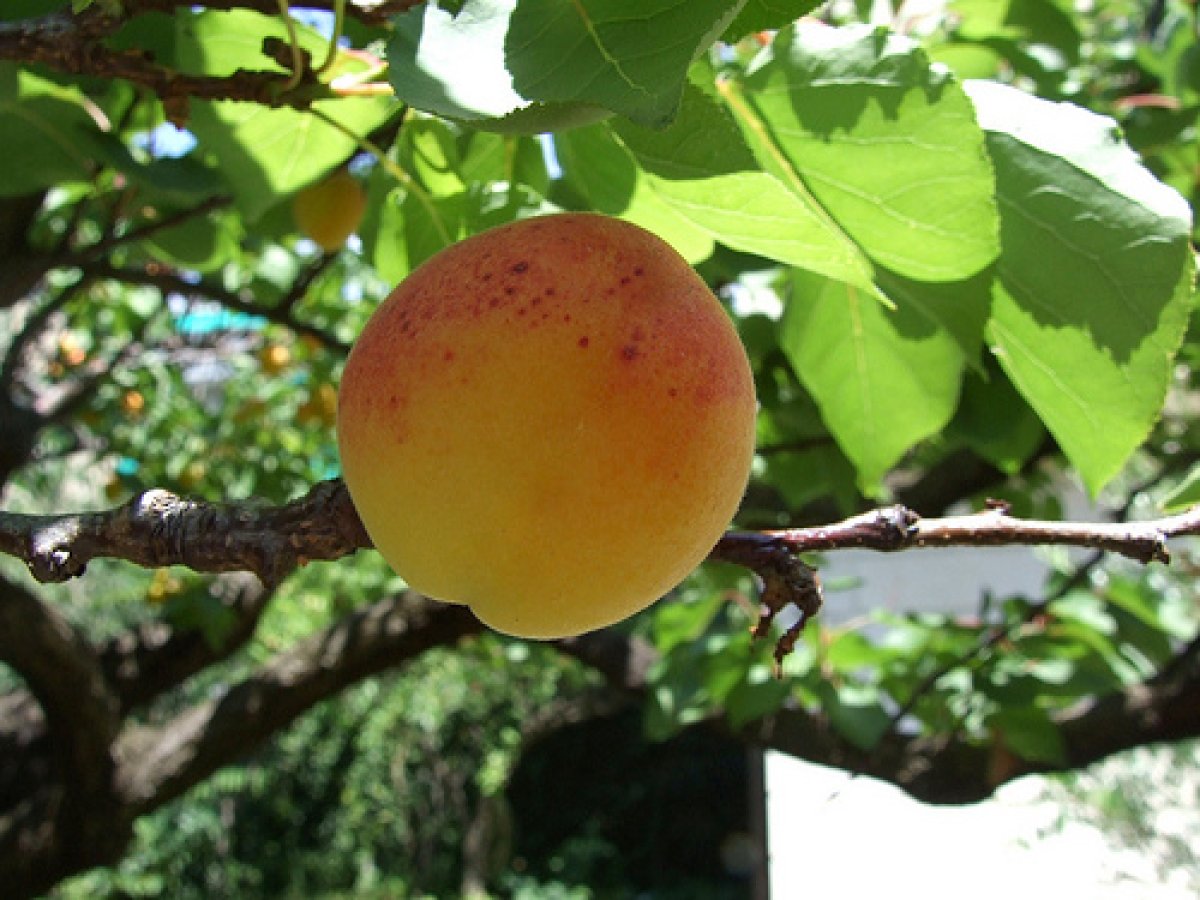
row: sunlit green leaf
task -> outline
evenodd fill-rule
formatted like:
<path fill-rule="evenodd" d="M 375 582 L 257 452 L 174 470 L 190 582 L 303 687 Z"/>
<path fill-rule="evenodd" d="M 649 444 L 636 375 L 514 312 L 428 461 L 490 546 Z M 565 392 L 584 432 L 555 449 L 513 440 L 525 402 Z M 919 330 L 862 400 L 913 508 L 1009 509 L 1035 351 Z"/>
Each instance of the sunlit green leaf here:
<path fill-rule="evenodd" d="M 699 87 L 688 86 L 677 121 L 669 129 L 653 131 L 618 121 L 614 130 L 645 172 L 648 183 L 667 205 L 700 230 L 736 250 L 753 253 L 845 281 L 870 293 L 875 291 L 870 263 L 823 212 L 760 168 L 729 112 Z"/>
<path fill-rule="evenodd" d="M 361 148 L 358 140 L 384 121 L 394 108 L 394 101 L 379 97 L 318 101 L 307 111 L 234 101 L 193 102 L 189 127 L 219 162 L 221 173 L 232 188 L 236 204 L 251 222 L 285 196 L 322 177 Z M 233 12 L 209 11 L 180 17 L 177 33 L 177 53 L 182 65 L 205 74 L 224 75 L 244 66 L 269 70 L 280 69 L 261 53 L 264 33 L 285 41 L 288 35 L 281 22 L 241 9 Z M 323 53 L 328 42 L 310 29 L 296 25 L 301 47 L 315 55 Z"/>
<path fill-rule="evenodd" d="M 989 332 L 993 350 L 1017 388 L 1039 414 L 1093 493 L 1108 482 L 1147 434 L 1162 407 L 1175 353 L 1186 329 L 1192 298 L 1191 212 L 1180 196 L 1154 179 L 1121 140 L 1112 121 L 1072 106 L 1050 103 L 1001 85 L 979 82 L 970 86 L 995 164 L 1002 211 L 1002 252 Z"/>
<path fill-rule="evenodd" d="M 842 283 L 802 273 L 795 273 L 780 341 L 798 376 L 819 405 L 825 423 L 858 470 L 861 488 L 869 492 L 878 491 L 883 474 L 916 442 L 937 432 L 948 422 L 956 407 L 964 361 L 958 343 L 917 307 L 907 304 L 890 311 L 866 294 Z"/>
<path fill-rule="evenodd" d="M 754 32 L 783 28 L 821 5 L 820 0 L 747 0 L 741 11 L 727 29 L 722 39 L 729 41 L 734 41 Z"/>
<path fill-rule="evenodd" d="M 947 72 L 931 67 L 920 46 L 885 31 L 861 27 L 834 29 L 816 25 L 784 30 L 746 79 L 746 96 L 765 132 L 768 145 L 785 159 L 803 183 L 804 190 L 873 261 L 902 276 L 925 281 L 957 281 L 974 275 L 995 259 L 999 248 L 992 171 L 969 99 Z"/>
<path fill-rule="evenodd" d="M 556 153 L 561 164 L 566 187 L 576 192 L 589 208 L 626 219 L 648 229 L 669 243 L 690 262 L 700 262 L 713 252 L 714 242 L 710 233 L 676 210 L 673 205 L 656 191 L 652 180 L 640 169 L 627 149 L 620 145 L 607 127 L 598 125 L 572 130 L 556 137 Z"/>
<path fill-rule="evenodd" d="M 395 34 L 388 47 L 391 79 L 401 99 L 421 109 L 468 122 L 495 124 L 495 120 L 529 111 L 528 130 L 555 130 L 566 124 L 581 124 L 610 110 L 651 128 L 665 126 L 675 114 L 687 69 L 694 57 L 718 36 L 742 4 L 737 0 L 646 0 L 633 6 L 619 0 L 579 0 L 568 5 L 551 0 L 467 0 L 456 16 L 433 5 L 420 5 L 395 20 Z M 508 122 L 516 130 L 526 130 L 520 122 Z M 548 110 L 537 110 L 534 104 L 549 104 Z"/>

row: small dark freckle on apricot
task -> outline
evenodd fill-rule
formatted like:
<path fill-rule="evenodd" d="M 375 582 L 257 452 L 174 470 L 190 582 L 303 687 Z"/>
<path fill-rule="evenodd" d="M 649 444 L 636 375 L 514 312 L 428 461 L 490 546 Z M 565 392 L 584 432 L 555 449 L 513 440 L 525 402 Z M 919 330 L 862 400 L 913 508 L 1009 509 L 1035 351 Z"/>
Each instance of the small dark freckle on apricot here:
<path fill-rule="evenodd" d="M 447 362 L 452 361 L 455 357 L 455 352 L 451 349 L 446 349 L 443 353 L 443 360 Z"/>
<path fill-rule="evenodd" d="M 535 297 L 531 299 L 530 304 L 533 308 L 534 307 L 540 306 L 541 302 L 541 297 Z"/>
<path fill-rule="evenodd" d="M 628 285 L 631 281 L 631 276 L 622 276 L 620 280 L 620 284 L 624 286 L 624 285 Z"/>
<path fill-rule="evenodd" d="M 589 345 L 589 339 L 586 335 L 578 339 L 578 347 L 586 349 Z"/>
<path fill-rule="evenodd" d="M 481 280 L 485 281 L 489 281 L 492 277 L 492 273 L 486 272 L 481 275 Z"/>
<path fill-rule="evenodd" d="M 563 315 L 562 320 L 565 323 L 569 323 L 572 321 L 571 314 L 567 313 Z"/>
<path fill-rule="evenodd" d="M 623 346 L 620 352 L 621 358 L 627 361 L 632 361 L 639 356 L 639 350 L 633 343 Z"/>
<path fill-rule="evenodd" d="M 633 273 L 634 275 L 639 277 L 644 275 L 644 268 L 640 266 L 634 268 Z"/>
<path fill-rule="evenodd" d="M 670 387 L 668 391 L 668 395 L 673 398 L 678 396 L 678 389 L 674 387 Z"/>
<path fill-rule="evenodd" d="M 507 286 L 504 290 L 505 294 L 511 296 L 515 294 L 516 292 L 515 288 L 511 286 Z"/>
<path fill-rule="evenodd" d="M 526 307 L 518 308 L 516 312 L 518 316 L 522 316 L 526 315 L 527 311 Z"/>
<path fill-rule="evenodd" d="M 556 292 L 554 287 L 547 287 L 544 291 L 544 295 L 548 297 L 550 296 L 554 296 Z"/>
<path fill-rule="evenodd" d="M 524 274 L 529 268 L 529 263 L 526 261 L 521 261 L 511 266 L 511 271 L 515 274 Z"/>

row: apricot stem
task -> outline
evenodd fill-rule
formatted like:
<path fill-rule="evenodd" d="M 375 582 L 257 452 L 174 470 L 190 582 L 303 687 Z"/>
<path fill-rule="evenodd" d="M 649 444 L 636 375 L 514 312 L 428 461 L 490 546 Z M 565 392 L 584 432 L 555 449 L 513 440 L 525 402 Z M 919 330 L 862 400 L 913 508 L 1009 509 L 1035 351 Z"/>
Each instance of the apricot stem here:
<path fill-rule="evenodd" d="M 303 53 L 299 44 L 298 35 L 295 28 L 295 24 L 290 15 L 289 0 L 278 0 L 280 14 L 287 32 L 292 57 L 291 75 L 281 89 L 281 93 L 286 94 L 298 87 L 303 77 L 304 64 Z"/>
<path fill-rule="evenodd" d="M 315 71 L 319 75 L 327 70 L 333 63 L 337 55 L 338 43 L 344 30 L 345 10 L 345 0 L 336 0 L 334 7 L 334 22 L 325 58 Z"/>

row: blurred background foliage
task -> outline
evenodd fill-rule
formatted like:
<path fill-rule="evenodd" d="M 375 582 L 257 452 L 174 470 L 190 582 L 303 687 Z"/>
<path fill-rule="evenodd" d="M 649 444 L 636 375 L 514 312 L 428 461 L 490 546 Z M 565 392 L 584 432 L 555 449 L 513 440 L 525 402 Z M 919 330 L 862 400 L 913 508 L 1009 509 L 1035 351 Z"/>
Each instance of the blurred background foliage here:
<path fill-rule="evenodd" d="M 1198 632 L 1195 549 L 1180 546 L 1169 571 L 1069 553 L 1045 554 L 1054 571 L 1042 596 L 982 597 L 974 615 L 879 610 L 864 619 L 814 624 L 775 679 L 768 644 L 751 640 L 753 582 L 741 569 L 705 566 L 673 598 L 626 626 L 661 652 L 643 710 L 610 693 L 595 674 L 553 650 L 489 636 L 425 656 L 398 674 L 368 680 L 309 712 L 260 752 L 138 823 L 134 849 L 120 866 L 84 874 L 55 890 L 57 897 L 440 897 L 480 891 L 529 898 L 745 896 L 746 882 L 724 853 L 748 829 L 744 749 L 696 725 L 719 713 L 735 730 L 788 703 L 823 713 L 839 736 L 866 750 L 897 727 L 932 736 L 956 731 L 1027 760 L 1055 764 L 1063 750 L 1052 716 L 1083 699 L 1149 678 Z M 368 314 L 402 275 L 446 243 L 493 223 L 556 207 L 599 207 L 638 196 L 630 162 L 594 131 L 567 132 L 554 142 L 490 134 L 413 113 L 400 129 L 385 106 L 365 99 L 349 118 L 385 151 L 361 152 L 335 127 L 321 138 L 343 156 L 369 196 L 368 216 L 348 252 L 326 254 L 295 231 L 287 202 L 252 209 L 242 184 L 231 198 L 216 165 L 123 82 L 94 85 L 81 105 L 72 85 L 25 73 L 48 116 L 102 115 L 114 130 L 82 151 L 102 164 L 82 178 L 74 155 L 41 153 L 29 164 L 48 190 L 31 240 L 64 256 L 34 304 L 0 309 L 0 334 L 32 334 L 22 388 L 51 414 L 29 457 L 4 484 L 5 508 L 32 511 L 109 507 L 153 486 L 213 500 L 288 500 L 338 471 L 332 432 L 341 359 Z M 1020 515 L 1057 516 L 1072 478 L 1040 418 L 993 360 L 969 368 L 950 424 L 908 451 L 880 485 L 864 485 L 781 343 L 778 306 L 792 276 L 773 259 L 716 246 L 670 219 L 704 275 L 732 308 L 753 362 L 763 411 L 754 483 L 739 521 L 755 529 L 830 519 L 924 484 L 931 514 L 1000 496 Z M 1109 115 L 1154 174 L 1196 205 L 1200 68 L 1195 7 L 1180 0 L 959 0 L 905 4 L 833 2 L 815 14 L 832 25 L 869 20 L 908 35 L 961 79 L 985 78 Z M 287 580 L 249 646 L 144 715 L 151 721 L 229 684 L 272 653 L 403 584 L 371 554 L 347 564 L 310 566 Z M 141 571 L 98 561 L 85 580 L 42 589 L 93 636 L 112 634 L 155 611 L 219 644 L 230 624 L 215 581 L 181 570 Z M 1097 498 L 1100 509 L 1122 516 L 1149 516 L 1198 499 L 1197 338 L 1190 330 L 1178 355 L 1164 409 L 1147 440 Z M 1061 780 L 1065 813 L 1105 823 L 1117 840 L 1146 843 L 1155 806 L 1125 771 L 1104 769 Z M 229 132 L 222 108 L 203 108 L 188 125 L 206 147 L 254 135 L 252 120 Z M 753 35 L 720 47 L 709 64 L 743 71 L 766 37 Z M 1170 870 L 1196 868 L 1194 833 L 1149 850 Z M 152 20 L 121 39 L 140 45 L 169 41 L 164 24 Z M 1195 745 L 1183 745 L 1161 778 L 1198 762 Z M 75 246 L 113 243 L 101 262 L 75 259 Z M 276 190 L 287 195 L 326 174 L 317 166 Z M 993 476 L 957 491 L 952 475 L 967 470 Z M 650 202 L 637 213 L 647 223 L 671 218 Z M 381 35 L 356 25 L 355 46 L 371 46 Z M 0 557 L 0 570 L 19 578 L 20 565 Z M 119 239 L 156 222 L 147 240 Z M 27 162 L 23 147 L 12 147 L 14 172 Z M 196 48 L 213 23 L 197 20 Z M 29 14 L 19 3 L 0 17 Z"/>

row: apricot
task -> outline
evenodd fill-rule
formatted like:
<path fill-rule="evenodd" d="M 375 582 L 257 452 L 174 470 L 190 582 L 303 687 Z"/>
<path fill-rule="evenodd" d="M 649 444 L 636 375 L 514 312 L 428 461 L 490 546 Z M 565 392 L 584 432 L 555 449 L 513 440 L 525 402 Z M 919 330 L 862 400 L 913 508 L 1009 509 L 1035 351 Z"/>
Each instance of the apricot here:
<path fill-rule="evenodd" d="M 291 353 L 287 345 L 271 343 L 259 350 L 258 358 L 261 368 L 267 375 L 277 375 L 283 372 L 291 362 Z"/>
<path fill-rule="evenodd" d="M 124 392 L 121 398 L 121 407 L 126 416 L 131 419 L 139 417 L 144 411 L 146 403 L 144 395 L 139 391 L 131 389 Z"/>
<path fill-rule="evenodd" d="M 298 228 L 328 254 L 339 250 L 358 227 L 363 217 L 367 202 L 366 194 L 355 178 L 345 169 L 339 169 L 326 178 L 303 189 L 293 198 L 293 217 Z"/>
<path fill-rule="evenodd" d="M 623 620 L 668 592 L 705 558 L 732 518 L 744 493 L 753 456 L 756 404 L 749 362 L 733 325 L 705 283 L 667 243 L 635 225 L 599 215 L 566 213 L 519 221 L 470 237 L 430 258 L 399 285 L 371 317 L 349 354 L 339 392 L 337 432 L 345 485 L 375 546 L 412 588 L 436 598 L 469 605 L 483 622 L 499 631 L 523 637 L 552 638 L 577 634 Z"/>

